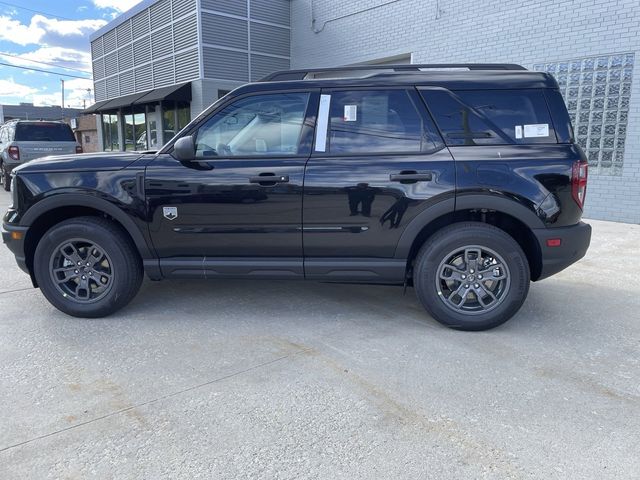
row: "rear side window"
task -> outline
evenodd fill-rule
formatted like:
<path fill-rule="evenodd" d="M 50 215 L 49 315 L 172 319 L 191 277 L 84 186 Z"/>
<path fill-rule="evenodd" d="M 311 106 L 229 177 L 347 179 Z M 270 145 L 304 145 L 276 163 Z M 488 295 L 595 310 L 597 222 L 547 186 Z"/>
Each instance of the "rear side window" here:
<path fill-rule="evenodd" d="M 75 138 L 70 128 L 67 124 L 59 123 L 51 123 L 43 122 L 25 123 L 21 122 L 16 125 L 15 141 L 26 141 L 75 142 Z"/>
<path fill-rule="evenodd" d="M 484 145 L 557 143 L 556 136 L 543 92 L 539 90 L 491 90 L 457 91 L 453 92 L 441 89 L 425 89 L 420 91 L 435 119 L 448 145 Z"/>
<path fill-rule="evenodd" d="M 335 91 L 331 93 L 328 152 L 335 154 L 390 153 L 414 153 L 432 151 L 440 147 L 442 143 L 434 127 L 429 120 L 421 115 L 405 90 L 355 90 L 351 91 Z"/>

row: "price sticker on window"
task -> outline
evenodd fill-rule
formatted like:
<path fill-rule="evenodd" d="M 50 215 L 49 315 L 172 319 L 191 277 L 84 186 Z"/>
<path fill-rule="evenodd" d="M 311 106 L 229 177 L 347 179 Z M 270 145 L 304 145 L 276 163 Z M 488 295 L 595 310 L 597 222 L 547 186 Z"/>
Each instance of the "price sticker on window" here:
<path fill-rule="evenodd" d="M 353 122 L 357 121 L 357 105 L 345 105 L 344 108 L 344 115 L 343 120 L 346 122 Z"/>

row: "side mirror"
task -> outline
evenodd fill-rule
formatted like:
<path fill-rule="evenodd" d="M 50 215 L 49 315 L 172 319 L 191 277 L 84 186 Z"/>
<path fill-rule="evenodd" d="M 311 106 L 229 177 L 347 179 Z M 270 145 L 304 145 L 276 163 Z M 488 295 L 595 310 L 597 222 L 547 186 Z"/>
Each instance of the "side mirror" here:
<path fill-rule="evenodd" d="M 190 135 L 179 138 L 174 144 L 174 157 L 181 161 L 189 161 L 194 159 L 196 152 L 195 147 L 194 140 L 193 136 Z"/>

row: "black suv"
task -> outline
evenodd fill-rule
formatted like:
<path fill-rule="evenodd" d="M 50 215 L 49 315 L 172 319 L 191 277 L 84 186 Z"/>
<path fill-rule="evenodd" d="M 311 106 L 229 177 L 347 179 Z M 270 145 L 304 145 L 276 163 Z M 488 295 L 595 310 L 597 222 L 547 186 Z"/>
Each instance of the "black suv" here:
<path fill-rule="evenodd" d="M 145 271 L 149 278 L 256 278 L 412 285 L 425 308 L 439 322 L 457 329 L 478 330 L 494 327 L 514 316 L 527 296 L 530 282 L 553 275 L 584 256 L 590 242 L 591 228 L 580 221 L 586 192 L 587 164 L 584 154 L 574 142 L 570 120 L 555 79 L 548 74 L 527 71 L 518 65 L 412 65 L 278 72 L 259 82 L 239 87 L 203 112 L 157 153 L 108 153 L 50 157 L 17 167 L 13 176 L 13 202 L 3 220 L 3 239 L 52 305 L 73 316 L 96 317 L 107 315 L 126 305 L 136 295 Z"/>

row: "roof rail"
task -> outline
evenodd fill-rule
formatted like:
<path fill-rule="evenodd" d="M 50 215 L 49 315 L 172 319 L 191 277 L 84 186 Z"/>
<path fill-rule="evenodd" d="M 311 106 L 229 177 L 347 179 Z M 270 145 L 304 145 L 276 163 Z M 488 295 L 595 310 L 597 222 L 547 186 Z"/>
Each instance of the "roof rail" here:
<path fill-rule="evenodd" d="M 272 81 L 295 80 L 304 80 L 308 75 L 321 74 L 335 72 L 370 71 L 378 70 L 381 71 L 389 71 L 401 73 L 414 72 L 419 72 L 423 69 L 461 69 L 465 68 L 469 70 L 527 70 L 523 66 L 515 64 L 481 63 L 465 63 L 463 64 L 409 64 L 387 65 L 365 65 L 347 66 L 326 68 L 278 71 L 270 74 L 260 80 L 261 82 Z"/>

